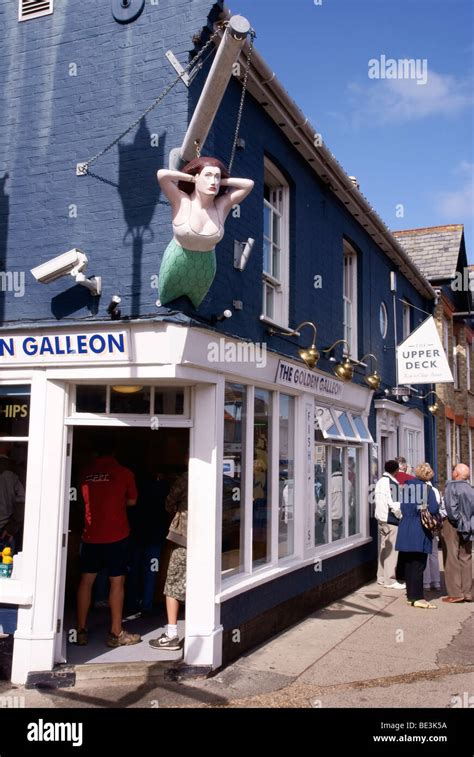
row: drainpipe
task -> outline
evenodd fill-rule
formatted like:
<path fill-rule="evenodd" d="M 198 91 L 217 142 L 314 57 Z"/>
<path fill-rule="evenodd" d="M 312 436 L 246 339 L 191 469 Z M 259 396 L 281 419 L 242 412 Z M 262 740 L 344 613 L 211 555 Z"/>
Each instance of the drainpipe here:
<path fill-rule="evenodd" d="M 181 148 L 172 151 L 170 161 L 176 169 L 196 157 L 196 140 L 198 140 L 201 152 L 232 74 L 232 67 L 237 60 L 251 28 L 249 21 L 244 16 L 236 15 L 230 18 L 221 41 L 182 144 Z"/>

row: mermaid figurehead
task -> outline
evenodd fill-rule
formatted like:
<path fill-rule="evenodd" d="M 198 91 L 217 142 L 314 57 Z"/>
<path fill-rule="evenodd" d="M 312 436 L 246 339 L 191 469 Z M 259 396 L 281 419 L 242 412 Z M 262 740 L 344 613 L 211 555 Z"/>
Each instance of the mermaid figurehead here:
<path fill-rule="evenodd" d="M 180 171 L 161 169 L 157 172 L 158 182 L 171 205 L 174 236 L 165 251 L 161 264 L 158 283 L 160 303 L 164 305 L 185 294 L 197 309 L 207 294 L 215 276 L 216 268 L 215 247 L 224 237 L 224 223 L 232 207 L 241 203 L 253 189 L 254 181 L 247 179 L 232 178 L 222 162 L 215 158 L 202 156 L 191 161 Z"/>

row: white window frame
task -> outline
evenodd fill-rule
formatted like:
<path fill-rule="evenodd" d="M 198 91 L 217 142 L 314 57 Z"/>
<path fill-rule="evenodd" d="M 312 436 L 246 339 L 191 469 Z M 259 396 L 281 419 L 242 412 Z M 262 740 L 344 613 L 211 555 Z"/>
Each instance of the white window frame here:
<path fill-rule="evenodd" d="M 380 304 L 379 313 L 379 328 L 381 336 L 385 341 L 388 331 L 388 310 L 385 302 L 383 300 Z M 381 327 L 382 321 L 382 315 L 383 313 L 384 326 L 383 331 Z"/>
<path fill-rule="evenodd" d="M 466 344 L 466 382 L 467 391 L 471 391 L 471 353 L 472 345 L 468 341 Z"/>
<path fill-rule="evenodd" d="M 446 418 L 446 427 L 445 431 L 446 445 L 446 455 L 447 475 L 446 477 L 449 481 L 452 477 L 453 460 L 452 439 L 452 421 L 448 418 Z"/>
<path fill-rule="evenodd" d="M 18 19 L 20 22 L 52 14 L 53 12 L 53 4 L 54 0 L 37 0 L 38 4 L 42 9 L 25 15 L 25 6 L 35 6 L 35 0 L 19 0 L 18 9 Z M 46 8 L 42 7 L 46 5 Z"/>
<path fill-rule="evenodd" d="M 469 456 L 468 465 L 470 469 L 470 480 L 471 486 L 474 482 L 473 459 L 473 439 L 474 429 L 468 426 L 468 446 Z"/>
<path fill-rule="evenodd" d="M 265 256 L 262 254 L 262 319 L 288 329 L 289 313 L 289 256 L 290 252 L 289 235 L 289 186 L 283 175 L 270 160 L 264 158 L 265 173 L 265 184 L 270 190 L 276 202 L 270 202 L 264 199 L 264 207 L 270 210 L 271 215 L 270 232 L 271 236 L 267 238 L 263 234 L 263 244 L 266 240 L 270 245 L 271 250 L 277 246 L 273 240 L 273 217 L 280 218 L 279 238 L 279 275 L 275 276 L 273 271 L 265 271 L 263 267 Z M 266 303 L 266 295 L 268 290 L 272 290 L 274 299 L 273 312 L 267 312 Z"/>
<path fill-rule="evenodd" d="M 453 342 L 453 369 L 454 389 L 460 389 L 460 384 L 459 377 L 460 379 L 459 362 L 459 345 L 457 336 L 455 334 Z"/>
<path fill-rule="evenodd" d="M 349 345 L 349 352 L 353 357 L 357 358 L 358 352 L 358 323 L 357 316 L 358 302 L 357 279 L 357 254 L 353 247 L 344 239 L 343 252 L 343 281 L 342 285 L 343 309 L 343 337 Z"/>
<path fill-rule="evenodd" d="M 411 332 L 411 306 L 407 301 L 403 301 L 402 306 L 403 330 L 403 339 L 407 339 Z"/>
<path fill-rule="evenodd" d="M 449 363 L 449 324 L 448 320 L 444 315 L 443 320 L 443 346 Z"/>
<path fill-rule="evenodd" d="M 455 456 L 455 464 L 461 463 L 461 426 L 456 423 L 455 426 L 455 448 L 454 452 Z"/>

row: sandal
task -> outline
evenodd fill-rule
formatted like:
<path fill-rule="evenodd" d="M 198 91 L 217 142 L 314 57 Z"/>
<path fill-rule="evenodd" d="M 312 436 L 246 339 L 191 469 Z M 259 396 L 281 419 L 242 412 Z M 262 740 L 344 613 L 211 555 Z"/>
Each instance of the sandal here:
<path fill-rule="evenodd" d="M 414 607 L 416 607 L 424 609 L 437 609 L 437 606 L 431 603 L 426 600 L 415 600 L 417 601 L 412 601 L 411 604 Z"/>

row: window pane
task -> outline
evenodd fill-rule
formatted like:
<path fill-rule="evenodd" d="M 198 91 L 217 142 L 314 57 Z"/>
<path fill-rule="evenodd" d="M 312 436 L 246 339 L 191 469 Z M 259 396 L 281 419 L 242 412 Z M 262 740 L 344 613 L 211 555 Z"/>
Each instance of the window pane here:
<path fill-rule="evenodd" d="M 265 314 L 270 318 L 274 318 L 274 288 L 267 284 L 265 286 Z"/>
<path fill-rule="evenodd" d="M 271 218 L 272 212 L 268 205 L 265 202 L 264 207 L 264 236 L 270 239 L 271 237 Z"/>
<path fill-rule="evenodd" d="M 280 279 L 280 249 L 272 245 L 272 274 L 275 279 Z"/>
<path fill-rule="evenodd" d="M 277 213 L 273 213 L 273 232 L 272 241 L 274 245 L 280 246 L 281 233 L 281 218 Z"/>
<path fill-rule="evenodd" d="M 264 239 L 263 244 L 263 271 L 269 274 L 272 275 L 271 245 L 270 242 Z"/>
<path fill-rule="evenodd" d="M 360 456 L 361 452 L 359 448 L 349 446 L 347 451 L 348 457 L 348 491 L 347 495 L 349 516 L 349 536 L 360 533 L 360 500 L 359 496 L 360 480 Z"/>
<path fill-rule="evenodd" d="M 271 513 L 270 490 L 271 472 L 270 468 L 271 452 L 270 446 L 271 434 L 271 400 L 272 396 L 269 391 L 261 389 L 255 389 L 254 418 L 254 461 L 253 484 L 253 526 L 252 557 L 254 566 L 268 562 L 270 558 Z"/>
<path fill-rule="evenodd" d="M 357 437 L 353 429 L 349 419 L 347 413 L 340 411 L 334 411 L 337 418 L 344 434 L 348 439 L 352 439 L 356 440 Z"/>
<path fill-rule="evenodd" d="M 150 414 L 150 387 L 144 387 L 139 391 L 132 393 L 125 393 L 117 390 L 111 387 L 110 400 L 110 414 Z"/>
<path fill-rule="evenodd" d="M 367 427 L 366 426 L 364 419 L 360 416 L 353 415 L 352 418 L 360 437 L 365 440 L 371 442 L 371 437 Z"/>
<path fill-rule="evenodd" d="M 279 457 L 279 558 L 293 554 L 294 550 L 294 398 L 283 394 L 280 397 Z"/>
<path fill-rule="evenodd" d="M 326 473 L 327 469 L 327 447 L 323 445 L 315 445 L 315 465 L 314 474 L 315 508 L 315 545 L 324 544 L 328 543 L 327 495 L 327 485 L 326 483 L 327 477 Z"/>
<path fill-rule="evenodd" d="M 104 385 L 92 386 L 76 385 L 76 412 L 81 413 L 106 413 L 106 395 L 107 387 Z"/>
<path fill-rule="evenodd" d="M 165 388 L 165 389 L 157 387 L 155 390 L 154 414 L 175 415 L 182 415 L 184 412 L 184 392 L 182 388 Z"/>
<path fill-rule="evenodd" d="M 238 384 L 226 384 L 225 391 L 224 426 L 223 492 L 222 523 L 222 572 L 238 572 L 243 569 L 244 559 L 243 551 L 244 537 L 244 509 L 245 497 L 244 492 L 246 408 L 246 387 Z"/>
<path fill-rule="evenodd" d="M 323 438 L 329 438 L 334 437 L 341 439 L 342 437 L 335 423 L 334 418 L 329 408 L 326 408 L 315 406 L 315 429 L 321 431 L 323 435 Z"/>
<path fill-rule="evenodd" d="M 18 386 L 0 386 L 0 436 L 24 437 L 28 436 L 30 408 L 30 385 Z"/>
<path fill-rule="evenodd" d="M 331 522 L 331 542 L 337 541 L 343 537 L 344 513 L 344 492 L 343 469 L 343 448 L 334 446 L 329 448 L 331 457 L 331 469 L 329 483 L 329 503 Z"/>

